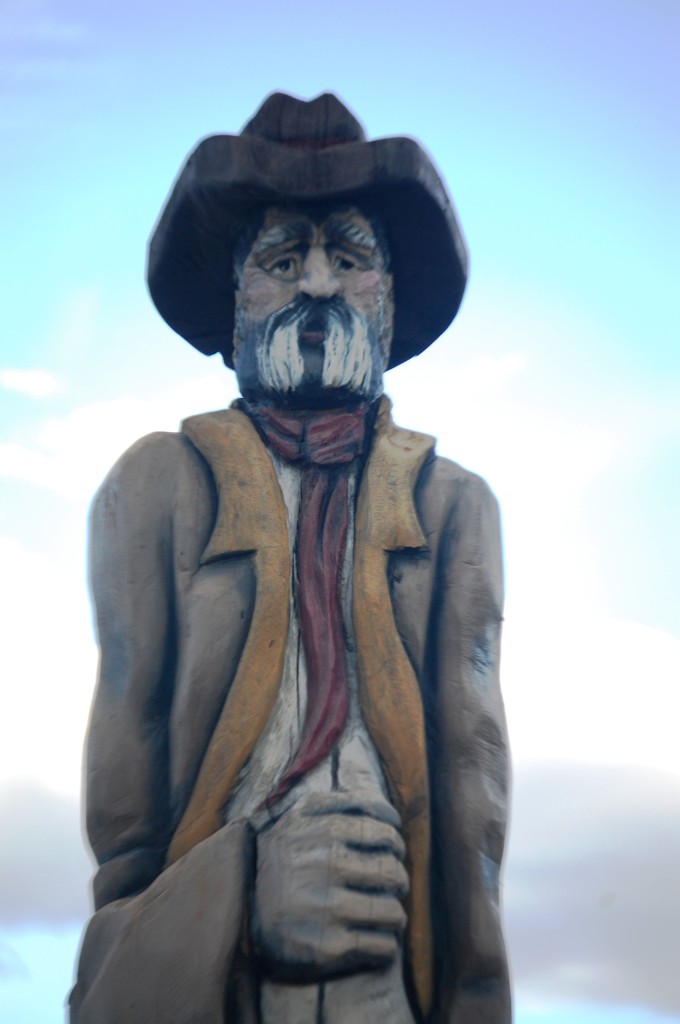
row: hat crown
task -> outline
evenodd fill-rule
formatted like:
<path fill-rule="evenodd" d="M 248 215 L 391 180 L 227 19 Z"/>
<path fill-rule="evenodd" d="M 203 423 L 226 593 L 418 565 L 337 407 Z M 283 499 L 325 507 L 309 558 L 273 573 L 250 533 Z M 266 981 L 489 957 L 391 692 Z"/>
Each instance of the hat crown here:
<path fill-rule="evenodd" d="M 362 125 L 333 93 L 324 93 L 307 102 L 281 92 L 269 96 L 242 130 L 242 135 L 259 137 L 268 141 L 300 148 L 319 149 L 355 142 L 364 142 L 366 138 Z"/>

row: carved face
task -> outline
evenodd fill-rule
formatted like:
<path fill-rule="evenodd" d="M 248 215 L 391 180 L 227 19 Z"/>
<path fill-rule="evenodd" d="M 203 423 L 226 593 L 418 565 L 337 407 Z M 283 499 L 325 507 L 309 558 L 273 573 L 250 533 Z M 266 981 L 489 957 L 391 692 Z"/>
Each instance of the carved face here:
<path fill-rule="evenodd" d="M 392 279 L 372 224 L 355 208 L 336 209 L 318 216 L 303 210 L 274 207 L 267 209 L 263 223 L 237 275 L 234 361 L 240 387 L 245 398 L 264 398 L 285 404 L 314 407 L 375 398 L 382 392 L 382 376 L 389 354 L 393 321 Z"/>

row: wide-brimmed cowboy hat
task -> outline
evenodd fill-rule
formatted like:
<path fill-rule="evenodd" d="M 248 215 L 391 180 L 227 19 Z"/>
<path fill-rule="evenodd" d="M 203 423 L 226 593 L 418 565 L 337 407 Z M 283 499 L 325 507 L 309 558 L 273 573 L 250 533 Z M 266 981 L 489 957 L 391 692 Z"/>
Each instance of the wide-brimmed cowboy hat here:
<path fill-rule="evenodd" d="M 446 189 L 429 157 L 414 139 L 395 137 L 366 141 L 361 125 L 335 95 L 325 94 L 308 102 L 280 93 L 269 96 L 239 136 L 215 135 L 201 141 L 180 172 L 150 240 L 148 259 L 148 286 L 157 309 L 171 327 L 205 355 L 221 352 L 227 365 L 233 366 L 234 281 L 233 258 L 235 244 L 255 211 L 269 205 L 354 204 L 369 215 L 377 215 L 387 242 L 394 281 L 395 315 L 390 368 L 425 350 L 448 326 L 459 309 L 467 278 L 467 250 Z"/>

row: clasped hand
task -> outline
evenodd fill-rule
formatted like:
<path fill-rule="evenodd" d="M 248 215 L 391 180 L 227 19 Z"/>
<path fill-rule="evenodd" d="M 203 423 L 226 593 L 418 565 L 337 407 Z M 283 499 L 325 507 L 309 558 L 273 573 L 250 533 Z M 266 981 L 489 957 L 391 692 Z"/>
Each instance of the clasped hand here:
<path fill-rule="evenodd" d="M 382 798 L 355 797 L 345 792 L 307 794 L 273 824 L 264 826 L 257 836 L 257 863 L 252 922 L 252 939 L 261 964 L 270 976 L 285 980 L 318 980 L 357 971 L 385 967 L 395 959 L 407 918 L 401 902 L 408 889 L 408 876 L 404 866 L 405 846 L 399 831 L 400 819 L 393 807 Z"/>

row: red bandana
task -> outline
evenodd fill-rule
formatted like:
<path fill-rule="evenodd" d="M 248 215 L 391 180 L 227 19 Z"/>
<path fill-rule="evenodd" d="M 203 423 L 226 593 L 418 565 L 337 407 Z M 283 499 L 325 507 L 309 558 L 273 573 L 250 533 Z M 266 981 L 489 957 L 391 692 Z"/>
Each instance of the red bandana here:
<path fill-rule="evenodd" d="M 288 792 L 296 782 L 326 757 L 344 730 L 349 707 L 349 690 L 341 600 L 341 577 L 349 524 L 349 484 L 350 462 L 363 451 L 367 406 L 363 405 L 354 411 L 286 412 L 268 407 L 249 408 L 249 412 L 271 448 L 288 462 L 302 464 L 303 472 L 296 545 L 298 589 L 297 593 L 308 682 L 306 717 L 300 746 L 273 793 L 265 802 L 270 805 Z"/>

